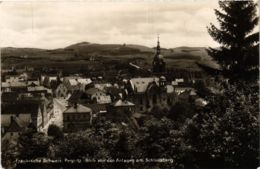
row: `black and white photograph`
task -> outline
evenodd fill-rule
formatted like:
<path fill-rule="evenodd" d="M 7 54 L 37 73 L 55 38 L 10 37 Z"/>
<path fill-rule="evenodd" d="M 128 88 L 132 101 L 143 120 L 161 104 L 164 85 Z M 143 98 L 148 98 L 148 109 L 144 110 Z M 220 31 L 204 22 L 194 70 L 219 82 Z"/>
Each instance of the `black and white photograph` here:
<path fill-rule="evenodd" d="M 1 0 L 0 5 L 1 114 L 1 168 L 8 169 L 178 169 L 260 169 L 260 157 L 259 70 L 259 1 L 255 0 Z"/>

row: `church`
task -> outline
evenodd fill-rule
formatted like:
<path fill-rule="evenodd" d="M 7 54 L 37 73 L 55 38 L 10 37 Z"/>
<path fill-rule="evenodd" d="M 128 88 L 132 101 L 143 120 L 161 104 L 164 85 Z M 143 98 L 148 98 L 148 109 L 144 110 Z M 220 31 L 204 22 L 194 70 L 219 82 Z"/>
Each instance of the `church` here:
<path fill-rule="evenodd" d="M 164 62 L 163 57 L 160 52 L 160 44 L 159 37 L 158 35 L 157 48 L 156 46 L 156 51 L 153 61 L 153 73 L 157 73 L 156 74 L 165 72 L 166 68 L 164 67 L 166 67 L 166 63 Z"/>

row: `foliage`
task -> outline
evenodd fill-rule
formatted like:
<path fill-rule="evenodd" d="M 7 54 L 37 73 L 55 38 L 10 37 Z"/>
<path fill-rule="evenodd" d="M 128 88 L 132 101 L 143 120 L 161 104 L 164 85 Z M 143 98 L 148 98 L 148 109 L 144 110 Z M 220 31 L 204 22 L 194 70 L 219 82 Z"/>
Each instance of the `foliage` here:
<path fill-rule="evenodd" d="M 173 105 L 169 112 L 168 117 L 169 118 L 173 120 L 174 120 L 175 124 L 177 124 L 177 126 L 182 126 L 182 125 L 185 121 L 188 118 L 192 117 L 194 110 L 193 106 L 192 105 L 188 103 L 183 101 L 178 101 L 180 102 L 176 102 L 175 105 Z"/>
<path fill-rule="evenodd" d="M 214 40 L 221 44 L 221 47 L 217 49 L 209 48 L 208 53 L 214 58 L 222 65 L 224 70 L 230 78 L 231 74 L 233 76 L 245 77 L 253 72 L 258 73 L 258 60 L 259 32 L 253 33 L 254 28 L 258 23 L 258 19 L 257 15 L 256 10 L 257 5 L 252 1 L 220 1 L 219 6 L 221 10 L 215 10 L 215 14 L 220 25 L 220 28 L 218 28 L 212 24 L 208 27 L 208 31 Z"/>
<path fill-rule="evenodd" d="M 201 97 L 205 97 L 205 96 L 209 95 L 210 92 L 209 91 L 205 82 L 201 80 L 202 81 L 196 81 L 195 85 L 194 83 L 194 88 L 196 89 L 196 93 Z"/>
<path fill-rule="evenodd" d="M 18 144 L 21 145 L 21 149 L 20 158 L 32 158 L 32 159 L 40 157 L 46 157 L 47 155 L 49 145 L 49 141 L 48 137 L 45 136 L 44 133 L 41 133 L 35 132 L 31 129 L 27 129 L 26 131 L 22 133 L 20 137 L 19 136 Z"/>
<path fill-rule="evenodd" d="M 52 124 L 48 127 L 48 131 L 47 132 L 48 136 L 51 136 L 57 139 L 59 139 L 63 138 L 63 133 L 59 127 L 53 124 Z"/>
<path fill-rule="evenodd" d="M 55 148 L 53 148 L 57 151 L 55 153 L 57 157 L 66 158 L 71 158 L 75 159 L 80 158 L 85 158 L 94 157 L 95 154 L 98 154 L 98 152 L 100 148 L 100 144 L 98 140 L 96 140 L 92 137 L 91 136 L 91 132 L 93 131 L 81 131 L 83 132 L 68 134 L 68 135 L 64 137 L 64 140 L 57 144 Z"/>
<path fill-rule="evenodd" d="M 257 89 L 249 84 L 240 83 L 228 86 L 223 94 L 208 97 L 210 104 L 203 110 L 197 112 L 185 127 L 185 140 L 188 145 L 194 148 L 193 153 L 193 157 L 199 166 L 205 168 L 210 168 L 214 166 L 220 168 L 231 168 L 238 167 L 240 168 L 257 167 L 258 137 L 258 129 L 257 114 L 259 111 Z"/>
<path fill-rule="evenodd" d="M 15 166 L 15 162 L 17 158 L 18 160 L 20 153 L 19 146 L 20 145 L 16 144 L 16 141 L 10 140 L 6 140 L 2 141 L 2 146 L 1 144 L 2 151 L 1 149 L 2 153 L 1 155 L 2 163 L 3 167 L 11 167 L 11 168 Z"/>

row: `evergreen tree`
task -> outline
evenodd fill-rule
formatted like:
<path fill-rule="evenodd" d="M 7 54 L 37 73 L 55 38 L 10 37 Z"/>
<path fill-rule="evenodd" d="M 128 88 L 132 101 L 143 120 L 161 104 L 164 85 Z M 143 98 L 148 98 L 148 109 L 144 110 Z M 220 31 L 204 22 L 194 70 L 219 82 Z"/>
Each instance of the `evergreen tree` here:
<path fill-rule="evenodd" d="M 216 59 L 223 68 L 224 73 L 228 76 L 235 76 L 244 77 L 249 74 L 258 73 L 258 56 L 259 36 L 259 32 L 252 33 L 255 27 L 258 23 L 256 4 L 252 1 L 220 1 L 219 4 L 221 10 L 215 10 L 215 14 L 220 25 L 220 29 L 211 23 L 209 27 L 208 26 L 208 31 L 214 40 L 221 44 L 221 47 L 216 49 L 212 48 L 208 48 L 208 53 L 215 59 Z"/>

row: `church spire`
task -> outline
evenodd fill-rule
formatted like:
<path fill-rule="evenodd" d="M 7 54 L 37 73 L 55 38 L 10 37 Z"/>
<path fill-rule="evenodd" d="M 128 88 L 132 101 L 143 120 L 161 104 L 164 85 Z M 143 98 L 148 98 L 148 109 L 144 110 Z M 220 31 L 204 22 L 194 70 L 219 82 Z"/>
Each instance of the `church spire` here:
<path fill-rule="evenodd" d="M 160 46 L 159 35 L 158 33 L 157 40 L 157 51 L 156 52 L 158 56 L 160 53 Z"/>
<path fill-rule="evenodd" d="M 164 63 L 163 58 L 161 54 L 160 53 L 160 45 L 159 34 L 157 37 L 157 44 L 156 51 L 153 61 L 153 72 L 156 73 L 161 73 L 165 71 L 165 61 Z"/>

